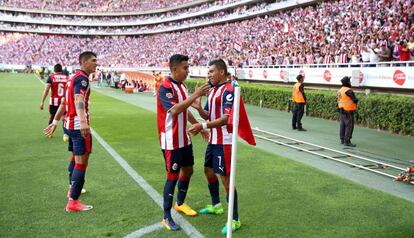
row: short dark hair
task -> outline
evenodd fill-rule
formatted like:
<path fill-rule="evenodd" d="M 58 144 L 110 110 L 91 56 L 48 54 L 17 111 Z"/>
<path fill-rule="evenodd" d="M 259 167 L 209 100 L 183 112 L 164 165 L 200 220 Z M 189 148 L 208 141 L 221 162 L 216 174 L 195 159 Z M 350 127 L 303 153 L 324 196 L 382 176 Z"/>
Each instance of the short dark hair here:
<path fill-rule="evenodd" d="M 301 81 L 299 80 L 303 79 L 303 75 L 300 74 L 296 77 L 297 81 Z"/>
<path fill-rule="evenodd" d="M 220 70 L 224 70 L 224 72 L 226 76 L 228 75 L 227 66 L 225 62 L 223 61 L 225 60 L 219 59 L 215 59 L 217 60 L 213 60 L 209 62 L 209 66 L 213 66 L 214 65 Z"/>
<path fill-rule="evenodd" d="M 190 60 L 189 59 L 189 57 L 185 55 L 177 54 L 173 55 L 169 58 L 169 67 L 171 70 L 173 66 L 174 67 L 179 66 L 177 65 L 181 64 L 181 62 Z"/>
<path fill-rule="evenodd" d="M 61 64 L 57 64 L 55 65 L 54 66 L 54 72 L 63 72 L 62 67 L 62 65 Z"/>
<path fill-rule="evenodd" d="M 92 57 L 92 56 L 97 57 L 95 53 L 91 51 L 85 51 L 81 53 L 79 57 L 79 64 L 81 64 L 82 60 L 87 60 Z"/>

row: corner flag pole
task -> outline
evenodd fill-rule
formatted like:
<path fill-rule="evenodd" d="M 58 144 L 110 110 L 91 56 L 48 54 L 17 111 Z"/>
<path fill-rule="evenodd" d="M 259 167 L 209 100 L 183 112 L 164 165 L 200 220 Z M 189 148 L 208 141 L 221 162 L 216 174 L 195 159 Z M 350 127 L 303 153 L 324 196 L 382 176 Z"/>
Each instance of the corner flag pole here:
<path fill-rule="evenodd" d="M 227 231 L 227 238 L 232 238 L 232 225 L 234 202 L 235 179 L 236 169 L 236 164 L 237 142 L 238 133 L 239 119 L 240 97 L 240 87 L 236 86 L 234 94 L 233 111 L 233 115 L 232 146 L 231 167 L 230 176 L 229 199 L 228 208 Z"/>

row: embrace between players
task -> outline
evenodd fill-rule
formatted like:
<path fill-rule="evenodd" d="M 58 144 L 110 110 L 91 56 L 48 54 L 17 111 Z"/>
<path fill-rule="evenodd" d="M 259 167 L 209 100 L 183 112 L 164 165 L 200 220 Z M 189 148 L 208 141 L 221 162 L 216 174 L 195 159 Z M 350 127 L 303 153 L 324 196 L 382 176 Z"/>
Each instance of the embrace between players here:
<path fill-rule="evenodd" d="M 178 54 L 170 57 L 169 66 L 171 73 L 160 86 L 157 92 L 157 116 L 158 134 L 167 174 L 163 194 L 163 217 L 162 224 L 166 229 L 175 231 L 180 229 L 171 216 L 175 186 L 178 187 L 176 202 L 174 206 L 175 210 L 189 216 L 195 216 L 199 214 L 212 214 L 219 215 L 224 213 L 223 207 L 220 203 L 218 174 L 229 198 L 230 168 L 232 135 L 227 123 L 232 110 L 233 102 L 233 85 L 228 79 L 227 65 L 221 58 L 210 62 L 208 75 L 209 83 L 200 87 L 197 85 L 193 94 L 189 95 L 184 82 L 189 74 L 188 56 Z M 79 199 L 84 183 L 85 174 L 92 147 L 92 137 L 90 132 L 89 115 L 89 105 L 90 87 L 88 76 L 96 70 L 97 63 L 96 56 L 93 52 L 83 52 L 79 58 L 81 68 L 69 79 L 65 87 L 65 93 L 50 125 L 44 131 L 45 135 L 51 137 L 56 129 L 58 122 L 64 114 L 64 132 L 69 138 L 69 149 L 72 153 L 68 171 L 70 184 L 68 194 L 67 211 L 86 211 L 92 209 L 92 205 L 84 205 Z M 195 137 L 199 133 L 208 144 L 205 154 L 204 171 L 208 183 L 208 187 L 211 197 L 211 204 L 196 212 L 185 202 L 190 180 L 193 173 L 194 158 L 190 135 Z M 238 217 L 237 193 L 235 190 L 232 229 L 234 231 L 240 228 L 241 224 Z M 192 106 L 206 122 L 198 122 L 189 110 Z M 201 97 L 207 95 L 207 101 L 204 108 L 201 104 Z M 226 235 L 228 227 L 224 226 L 221 232 Z M 193 125 L 187 129 L 189 121 Z"/>

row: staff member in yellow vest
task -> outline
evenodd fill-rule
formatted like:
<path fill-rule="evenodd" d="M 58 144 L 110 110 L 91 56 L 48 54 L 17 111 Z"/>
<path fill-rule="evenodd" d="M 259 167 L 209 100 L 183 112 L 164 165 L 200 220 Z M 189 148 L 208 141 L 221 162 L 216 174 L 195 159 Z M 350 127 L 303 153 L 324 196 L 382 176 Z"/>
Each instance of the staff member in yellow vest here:
<path fill-rule="evenodd" d="M 355 147 L 356 145 L 351 143 L 352 135 L 354 127 L 354 114 L 357 108 L 358 99 L 356 97 L 352 89 L 351 88 L 351 84 L 350 77 L 345 77 L 341 79 L 342 86 L 340 90 L 339 90 L 337 94 L 339 113 L 340 111 L 340 136 L 341 144 L 351 147 Z"/>
<path fill-rule="evenodd" d="M 304 86 L 303 82 L 304 80 L 304 76 L 299 74 L 296 78 L 298 82 L 294 85 L 292 95 L 293 108 L 292 127 L 293 129 L 297 129 L 299 131 L 307 131 L 302 126 L 301 120 L 303 116 L 304 112 L 304 108 L 307 101 L 306 98 L 304 90 Z"/>

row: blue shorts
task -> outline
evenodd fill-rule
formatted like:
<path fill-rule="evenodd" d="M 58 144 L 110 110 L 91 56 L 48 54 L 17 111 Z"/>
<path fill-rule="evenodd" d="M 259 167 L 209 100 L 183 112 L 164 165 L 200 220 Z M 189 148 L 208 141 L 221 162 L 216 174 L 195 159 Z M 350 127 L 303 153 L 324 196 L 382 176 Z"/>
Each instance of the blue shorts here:
<path fill-rule="evenodd" d="M 59 106 L 57 106 L 49 105 L 49 112 L 51 115 L 55 115 L 57 113 Z"/>
<path fill-rule="evenodd" d="M 230 174 L 231 156 L 232 145 L 231 145 L 230 145 L 208 144 L 206 151 L 205 158 L 205 162 L 203 166 L 208 167 L 213 169 L 215 173 L 225 176 Z"/>
<path fill-rule="evenodd" d="M 181 167 L 186 167 L 193 166 L 194 164 L 194 157 L 193 153 L 192 144 L 189 144 L 191 145 L 175 150 L 162 150 L 163 155 L 164 157 L 166 169 L 168 173 L 179 173 Z"/>
<path fill-rule="evenodd" d="M 86 137 L 84 138 L 81 134 L 80 130 L 72 130 L 64 129 L 65 135 L 66 133 L 69 137 L 69 141 L 68 150 L 74 152 L 72 153 L 76 156 L 80 156 L 86 154 L 84 153 L 89 153 L 89 155 L 92 151 L 92 135 L 90 134 Z"/>

